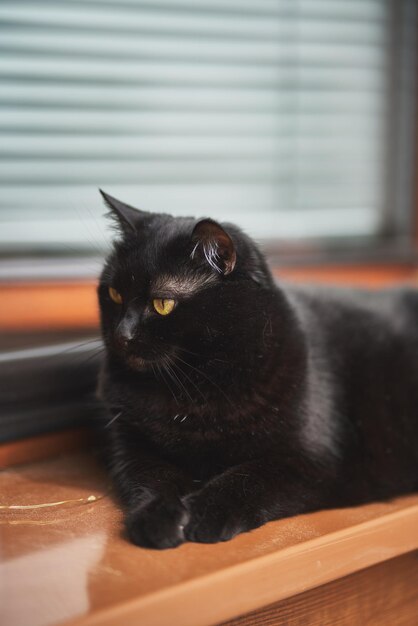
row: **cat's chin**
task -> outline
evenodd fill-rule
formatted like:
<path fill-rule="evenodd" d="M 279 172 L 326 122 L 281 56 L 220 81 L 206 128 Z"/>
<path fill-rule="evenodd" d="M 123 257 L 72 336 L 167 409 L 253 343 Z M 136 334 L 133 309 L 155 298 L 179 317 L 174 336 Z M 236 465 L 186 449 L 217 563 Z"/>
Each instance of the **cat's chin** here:
<path fill-rule="evenodd" d="M 142 371 L 151 370 L 152 366 L 155 361 L 145 359 L 139 356 L 131 355 L 126 358 L 126 362 L 130 368 L 136 371 Z"/>

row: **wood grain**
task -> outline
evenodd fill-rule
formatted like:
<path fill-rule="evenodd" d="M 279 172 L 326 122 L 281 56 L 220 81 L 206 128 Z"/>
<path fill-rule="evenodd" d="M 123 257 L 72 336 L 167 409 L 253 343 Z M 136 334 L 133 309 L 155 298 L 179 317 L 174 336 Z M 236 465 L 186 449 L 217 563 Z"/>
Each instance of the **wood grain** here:
<path fill-rule="evenodd" d="M 328 584 L 272 605 L 242 617 L 224 623 L 220 626 L 416 626 L 418 622 L 418 552 L 414 552 L 332 582 Z"/>

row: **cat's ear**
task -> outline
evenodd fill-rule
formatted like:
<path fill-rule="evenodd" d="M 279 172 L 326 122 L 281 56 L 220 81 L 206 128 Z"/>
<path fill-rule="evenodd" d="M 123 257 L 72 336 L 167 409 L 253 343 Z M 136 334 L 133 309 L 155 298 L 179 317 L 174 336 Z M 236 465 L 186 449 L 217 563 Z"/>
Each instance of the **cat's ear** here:
<path fill-rule="evenodd" d="M 219 273 L 225 275 L 230 274 L 234 269 L 236 262 L 236 253 L 234 244 L 228 233 L 216 222 L 210 219 L 203 219 L 195 225 L 192 235 L 192 239 L 194 246 L 191 255 L 193 259 L 197 254 L 201 254 L 210 266 Z"/>
<path fill-rule="evenodd" d="M 148 214 L 145 212 L 135 208 L 120 201 L 106 193 L 103 190 L 99 189 L 105 203 L 110 210 L 110 217 L 116 220 L 117 225 L 121 228 L 123 232 L 137 232 L 137 231 L 142 219 Z"/>

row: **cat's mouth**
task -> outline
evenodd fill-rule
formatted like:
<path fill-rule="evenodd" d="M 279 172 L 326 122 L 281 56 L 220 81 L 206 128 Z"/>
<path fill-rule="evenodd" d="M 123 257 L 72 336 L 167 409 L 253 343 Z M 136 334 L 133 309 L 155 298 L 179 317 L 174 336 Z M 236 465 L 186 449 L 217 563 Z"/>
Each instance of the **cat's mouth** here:
<path fill-rule="evenodd" d="M 162 366 L 173 357 L 175 357 L 178 349 L 171 346 L 151 345 L 144 342 L 138 341 L 136 345 L 128 346 L 124 349 L 118 348 L 119 358 L 121 358 L 130 369 L 137 371 L 153 370 L 155 366 L 158 369 L 160 365 Z"/>
<path fill-rule="evenodd" d="M 162 364 L 173 355 L 173 352 L 161 354 L 157 355 L 159 356 L 153 355 L 141 356 L 135 353 L 125 354 L 125 360 L 129 367 L 134 370 L 139 371 L 152 370 L 156 365 L 157 369 L 159 365 Z"/>
<path fill-rule="evenodd" d="M 157 365 L 161 361 L 162 355 L 162 350 L 158 351 L 155 346 L 146 343 L 142 341 L 137 341 L 135 345 L 124 346 L 123 348 L 119 347 L 118 351 L 120 355 L 129 368 L 138 371 L 151 370 L 153 365 Z"/>

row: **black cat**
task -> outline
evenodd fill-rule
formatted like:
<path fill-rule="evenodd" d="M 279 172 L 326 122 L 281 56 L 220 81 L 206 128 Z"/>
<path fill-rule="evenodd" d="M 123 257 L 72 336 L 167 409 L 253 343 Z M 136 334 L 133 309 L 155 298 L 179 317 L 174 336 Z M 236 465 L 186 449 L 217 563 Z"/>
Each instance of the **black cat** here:
<path fill-rule="evenodd" d="M 107 456 L 116 488 L 127 510 L 126 527 L 132 542 L 145 547 L 168 548 L 186 541 L 209 542 L 223 541 L 275 519 L 326 507 L 347 505 L 390 497 L 418 489 L 418 292 L 408 288 L 376 292 L 304 288 L 274 283 L 265 261 L 253 241 L 233 225 L 138 211 L 103 193 L 121 234 L 105 264 L 98 289 L 106 360 L 100 377 L 99 392 L 108 409 L 106 433 L 109 447 Z"/>

